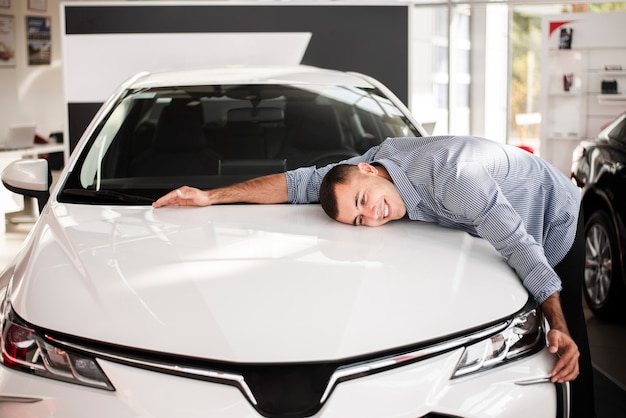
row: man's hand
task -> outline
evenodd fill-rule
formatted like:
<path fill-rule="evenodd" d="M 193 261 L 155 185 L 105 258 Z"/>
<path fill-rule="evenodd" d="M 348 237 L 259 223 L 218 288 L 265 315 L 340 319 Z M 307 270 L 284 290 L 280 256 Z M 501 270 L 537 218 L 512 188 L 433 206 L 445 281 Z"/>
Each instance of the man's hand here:
<path fill-rule="evenodd" d="M 552 328 L 548 333 L 548 348 L 549 352 L 559 355 L 559 359 L 554 366 L 551 373 L 551 382 L 556 383 L 562 383 L 574 380 L 579 374 L 579 365 L 578 361 L 580 354 L 577 346 L 569 335 L 561 331 Z"/>
<path fill-rule="evenodd" d="M 235 184 L 225 187 L 205 191 L 193 187 L 183 186 L 168 193 L 151 204 L 155 209 L 164 206 L 205 206 L 218 204 L 237 203 L 250 203 L 267 204 L 286 203 L 288 199 L 288 191 L 285 173 L 279 173 L 256 178 L 240 183 Z"/>
<path fill-rule="evenodd" d="M 196 188 L 185 186 L 179 188 L 172 191 L 161 197 L 151 205 L 155 208 L 166 206 L 206 206 L 211 204 L 211 200 L 208 192 Z"/>
<path fill-rule="evenodd" d="M 547 335 L 549 352 L 556 354 L 560 357 L 552 369 L 551 376 L 551 381 L 561 383 L 573 380 L 579 375 L 579 366 L 578 361 L 580 354 L 577 345 L 570 336 L 562 310 L 558 293 L 554 293 L 543 302 L 541 306 L 545 316 L 551 328 Z"/>

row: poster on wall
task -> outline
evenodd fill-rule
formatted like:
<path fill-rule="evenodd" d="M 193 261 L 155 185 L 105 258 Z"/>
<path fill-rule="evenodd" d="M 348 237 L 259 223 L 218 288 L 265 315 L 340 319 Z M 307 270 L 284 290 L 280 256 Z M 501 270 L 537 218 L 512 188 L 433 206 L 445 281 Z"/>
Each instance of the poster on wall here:
<path fill-rule="evenodd" d="M 15 44 L 14 21 L 14 17 L 9 15 L 0 15 L 0 66 L 11 66 L 15 65 Z"/>
<path fill-rule="evenodd" d="M 46 65 L 51 63 L 51 42 L 50 19 L 49 17 L 28 17 L 26 18 L 28 53 L 28 65 Z"/>
<path fill-rule="evenodd" d="M 47 0 L 28 0 L 28 9 L 31 10 L 37 11 L 41 11 L 45 12 L 47 9 Z"/>

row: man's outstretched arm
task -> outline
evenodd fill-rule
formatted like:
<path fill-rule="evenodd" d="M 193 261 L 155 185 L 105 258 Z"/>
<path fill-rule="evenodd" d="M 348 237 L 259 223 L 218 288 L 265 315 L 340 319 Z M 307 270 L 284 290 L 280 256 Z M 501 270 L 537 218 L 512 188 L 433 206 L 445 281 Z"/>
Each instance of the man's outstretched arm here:
<path fill-rule="evenodd" d="M 166 206 L 205 206 L 217 204 L 236 203 L 254 203 L 263 204 L 284 203 L 288 201 L 288 191 L 285 173 L 279 173 L 261 177 L 249 180 L 244 182 L 221 188 L 209 190 L 201 190 L 193 187 L 183 186 L 170 192 L 156 200 L 152 205 L 155 208 Z"/>

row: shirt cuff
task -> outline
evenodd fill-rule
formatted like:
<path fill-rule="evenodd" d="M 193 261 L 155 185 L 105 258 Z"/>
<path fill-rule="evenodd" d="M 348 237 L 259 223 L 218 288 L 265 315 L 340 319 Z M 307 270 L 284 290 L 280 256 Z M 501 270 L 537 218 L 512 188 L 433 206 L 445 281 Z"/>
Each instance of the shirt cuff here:
<path fill-rule="evenodd" d="M 523 283 L 526 288 L 533 296 L 539 304 L 543 303 L 546 299 L 556 292 L 560 292 L 562 287 L 561 281 L 557 274 L 552 270 L 541 266 L 536 268 L 528 275 L 524 278 Z"/>
<path fill-rule="evenodd" d="M 288 200 L 289 203 L 302 204 L 317 202 L 319 198 L 317 195 L 318 192 L 313 183 L 313 177 L 315 173 L 315 167 L 304 167 L 285 172 L 287 184 Z"/>

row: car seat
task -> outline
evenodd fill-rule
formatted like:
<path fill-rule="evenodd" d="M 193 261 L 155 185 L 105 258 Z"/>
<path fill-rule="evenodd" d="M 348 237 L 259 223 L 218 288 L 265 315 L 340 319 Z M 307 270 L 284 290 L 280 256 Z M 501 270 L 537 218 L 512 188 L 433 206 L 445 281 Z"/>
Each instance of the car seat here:
<path fill-rule="evenodd" d="M 174 100 L 162 110 L 156 128 L 151 147 L 135 159 L 131 167 L 131 174 L 135 176 L 163 176 L 216 174 L 220 156 L 208 148 L 203 132 L 203 120 L 201 106 L 198 102 L 189 102 L 185 100 Z"/>
<path fill-rule="evenodd" d="M 305 166 L 323 166 L 332 162 L 336 162 L 359 155 L 354 149 L 346 145 L 338 116 L 334 108 L 330 105 L 312 105 L 308 107 L 301 107 L 297 115 L 291 115 L 290 145 L 284 155 L 287 160 L 287 168 L 292 169 Z"/>

